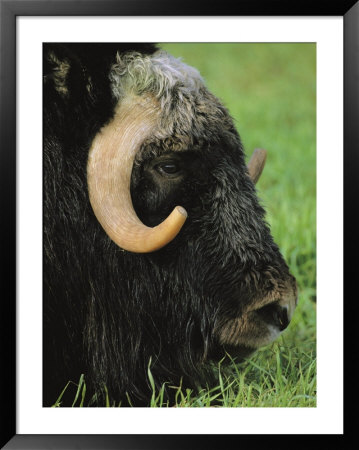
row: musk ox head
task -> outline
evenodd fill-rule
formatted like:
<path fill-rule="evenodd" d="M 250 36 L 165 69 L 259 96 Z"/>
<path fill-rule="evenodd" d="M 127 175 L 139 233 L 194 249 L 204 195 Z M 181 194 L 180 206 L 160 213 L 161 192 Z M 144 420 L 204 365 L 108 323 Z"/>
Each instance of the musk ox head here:
<path fill-rule="evenodd" d="M 222 358 L 226 351 L 235 356 L 244 356 L 275 339 L 289 325 L 297 300 L 296 283 L 271 235 L 245 162 L 243 148 L 232 119 L 224 106 L 207 88 L 198 71 L 162 51 L 147 52 L 127 51 L 114 53 L 112 63 L 99 68 L 69 46 L 71 52 L 62 49 L 56 63 L 53 49 L 44 56 L 56 67 L 47 77 L 44 96 L 45 196 L 44 230 L 45 244 L 44 293 L 45 325 L 44 384 L 55 378 L 53 366 L 62 359 L 62 384 L 56 379 L 59 390 L 74 372 L 83 373 L 95 392 L 105 385 L 112 398 L 122 400 L 126 393 L 134 400 L 146 403 L 149 387 L 146 381 L 146 369 L 151 358 L 152 372 L 157 383 L 183 381 L 192 387 L 204 378 L 208 361 Z"/>

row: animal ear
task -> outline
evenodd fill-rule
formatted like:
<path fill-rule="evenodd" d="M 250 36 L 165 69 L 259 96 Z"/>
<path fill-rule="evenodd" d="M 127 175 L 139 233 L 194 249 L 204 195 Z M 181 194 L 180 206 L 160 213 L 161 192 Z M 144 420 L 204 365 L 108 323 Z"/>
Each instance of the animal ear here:
<path fill-rule="evenodd" d="M 247 166 L 250 177 L 252 180 L 254 184 L 256 184 L 261 175 L 262 172 L 265 164 L 267 155 L 267 151 L 266 150 L 257 148 L 258 149 L 255 149 Z"/>

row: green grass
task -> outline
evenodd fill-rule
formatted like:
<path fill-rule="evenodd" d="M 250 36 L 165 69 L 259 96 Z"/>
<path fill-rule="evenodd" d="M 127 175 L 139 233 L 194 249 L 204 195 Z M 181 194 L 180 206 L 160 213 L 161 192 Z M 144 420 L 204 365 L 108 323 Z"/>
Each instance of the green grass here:
<path fill-rule="evenodd" d="M 267 218 L 274 237 L 298 282 L 299 292 L 299 302 L 290 326 L 275 343 L 256 352 L 250 359 L 238 365 L 233 362 L 226 369 L 221 364 L 217 369 L 218 386 L 211 390 L 203 389 L 199 395 L 176 386 L 177 407 L 204 407 L 213 406 L 236 407 L 316 407 L 316 167 L 316 45 L 307 44 L 164 44 L 163 48 L 199 70 L 212 92 L 223 101 L 234 119 L 243 142 L 248 158 L 255 147 L 267 148 L 268 154 L 266 166 L 257 186 L 259 196 L 267 212 Z M 79 407 L 87 403 L 84 379 L 79 382 L 75 404 Z M 157 392 L 153 390 L 150 407 L 165 407 L 163 389 Z"/>
<path fill-rule="evenodd" d="M 316 407 L 316 373 L 315 340 L 308 341 L 305 346 L 298 346 L 282 336 L 272 345 L 258 351 L 256 355 L 239 364 L 229 358 L 231 362 L 225 365 L 219 363 L 214 369 L 217 375 L 218 386 L 211 388 L 203 388 L 196 393 L 181 386 L 167 386 L 175 395 L 175 407 Z M 120 407 L 121 404 L 111 403 L 106 392 L 106 399 L 104 404 L 97 405 L 95 397 L 86 398 L 86 385 L 82 374 L 78 384 L 69 382 L 53 406 L 60 407 L 63 394 L 70 384 L 75 385 L 73 407 L 93 406 Z M 156 389 L 153 377 L 149 366 L 148 371 L 148 377 L 152 392 L 148 407 L 173 407 L 165 399 L 165 383 L 160 389 Z M 128 395 L 130 405 L 132 400 Z"/>

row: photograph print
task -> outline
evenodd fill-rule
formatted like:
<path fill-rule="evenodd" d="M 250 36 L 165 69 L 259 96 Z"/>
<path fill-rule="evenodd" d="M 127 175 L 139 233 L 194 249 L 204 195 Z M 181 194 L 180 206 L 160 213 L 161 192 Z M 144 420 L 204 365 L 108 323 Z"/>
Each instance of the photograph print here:
<path fill-rule="evenodd" d="M 316 43 L 43 43 L 43 407 L 316 407 Z"/>

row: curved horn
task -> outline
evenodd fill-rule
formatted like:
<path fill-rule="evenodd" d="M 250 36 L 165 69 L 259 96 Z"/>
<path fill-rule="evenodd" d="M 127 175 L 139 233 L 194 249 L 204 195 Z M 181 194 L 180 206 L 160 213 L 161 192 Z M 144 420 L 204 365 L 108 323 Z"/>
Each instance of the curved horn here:
<path fill-rule="evenodd" d="M 97 134 L 90 149 L 87 170 L 87 178 L 90 201 L 95 215 L 109 237 L 121 248 L 132 252 L 145 253 L 157 250 L 169 243 L 179 232 L 187 217 L 187 213 L 184 208 L 177 206 L 167 218 L 160 224 L 153 228 L 145 226 L 139 219 L 133 208 L 130 192 L 130 184 L 133 162 L 136 154 L 142 143 L 155 130 L 159 120 L 160 109 L 153 99 L 149 97 L 133 97 L 122 101 L 115 114 L 114 119 Z"/>

